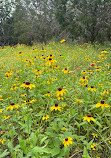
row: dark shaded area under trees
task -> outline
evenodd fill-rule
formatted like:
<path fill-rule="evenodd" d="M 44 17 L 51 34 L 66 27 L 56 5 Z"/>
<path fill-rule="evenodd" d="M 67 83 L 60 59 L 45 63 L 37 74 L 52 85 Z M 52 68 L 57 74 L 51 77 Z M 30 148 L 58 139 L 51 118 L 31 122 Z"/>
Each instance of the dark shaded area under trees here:
<path fill-rule="evenodd" d="M 9 45 L 14 45 L 18 43 L 22 43 L 30 45 L 34 42 L 38 42 L 45 43 L 50 40 L 60 40 L 64 38 L 70 41 L 94 42 L 97 41 L 101 43 L 105 41 L 111 41 L 111 1 L 109 0 L 52 0 L 8 0 L 6 1 L 2 0 L 0 4 L 0 46 Z"/>

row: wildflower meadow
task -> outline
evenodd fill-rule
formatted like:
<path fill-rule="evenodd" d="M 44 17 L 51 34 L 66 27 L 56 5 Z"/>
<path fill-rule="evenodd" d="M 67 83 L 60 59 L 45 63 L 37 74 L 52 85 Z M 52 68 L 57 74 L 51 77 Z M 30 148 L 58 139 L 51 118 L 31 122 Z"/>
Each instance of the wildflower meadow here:
<path fill-rule="evenodd" d="M 2 50 L 2 46 L 0 49 L 0 158 L 111 158 L 111 81 L 110 83 L 111 75 L 111 49 L 100 46 L 96 43 L 93 45 L 89 43 L 85 43 L 81 45 L 67 43 L 64 38 L 59 43 L 53 42 L 46 44 L 35 44 L 32 46 L 27 46 L 23 44 L 18 44 L 14 46 L 5 46 Z"/>

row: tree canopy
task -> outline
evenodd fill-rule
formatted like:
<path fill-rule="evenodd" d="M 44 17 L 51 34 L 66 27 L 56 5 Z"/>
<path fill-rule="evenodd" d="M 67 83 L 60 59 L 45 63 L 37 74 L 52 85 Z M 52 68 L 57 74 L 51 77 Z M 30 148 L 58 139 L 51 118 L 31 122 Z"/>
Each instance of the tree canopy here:
<path fill-rule="evenodd" d="M 87 42 L 89 41 L 93 42 L 97 41 L 99 42 L 110 41 L 111 39 L 111 0 L 92 0 L 94 1 L 88 0 L 46 0 L 9 0 L 7 1 L 2 1 L 0 5 L 0 24 L 1 22 L 0 29 L 0 45 L 11 44 L 23 43 L 31 45 L 33 42 L 45 42 L 52 39 L 59 40 L 62 38 L 65 38 L 74 41 L 74 40 Z"/>

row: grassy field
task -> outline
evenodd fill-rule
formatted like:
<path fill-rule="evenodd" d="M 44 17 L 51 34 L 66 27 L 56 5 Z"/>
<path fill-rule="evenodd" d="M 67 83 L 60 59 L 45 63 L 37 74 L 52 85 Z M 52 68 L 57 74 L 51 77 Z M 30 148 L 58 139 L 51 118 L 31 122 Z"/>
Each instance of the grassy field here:
<path fill-rule="evenodd" d="M 111 53 L 109 48 L 102 48 L 95 44 L 94 46 L 89 43 L 84 43 L 83 45 L 52 42 L 46 45 L 38 44 L 31 47 L 24 45 L 17 45 L 12 47 L 8 46 L 3 49 L 0 49 L 0 158 L 68 158 L 110 158 L 111 154 L 111 81 L 110 83 L 111 75 Z"/>

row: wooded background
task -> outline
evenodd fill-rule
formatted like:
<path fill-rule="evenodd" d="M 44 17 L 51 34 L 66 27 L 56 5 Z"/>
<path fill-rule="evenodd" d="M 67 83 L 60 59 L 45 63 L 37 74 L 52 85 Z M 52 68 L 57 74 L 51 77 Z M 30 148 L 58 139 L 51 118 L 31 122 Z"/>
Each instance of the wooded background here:
<path fill-rule="evenodd" d="M 45 43 L 50 40 L 54 40 L 58 41 L 64 38 L 68 41 L 77 41 L 90 42 L 88 41 L 94 42 L 96 41 L 102 43 L 105 41 L 111 41 L 111 0 L 1 0 L 0 5 L 0 46 L 7 45 L 14 45 L 18 43 L 22 43 L 26 44 L 31 45 L 35 42 L 40 42 Z"/>

